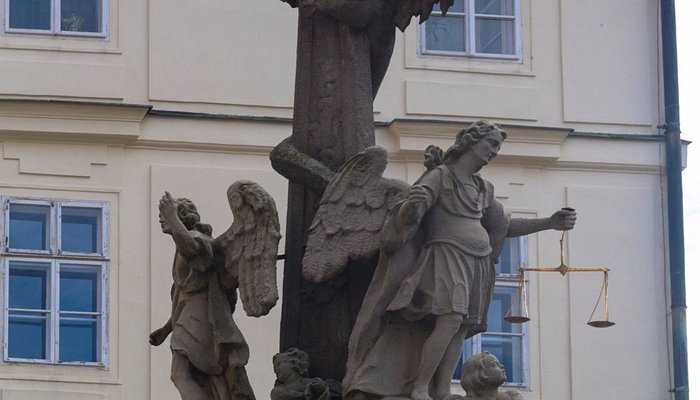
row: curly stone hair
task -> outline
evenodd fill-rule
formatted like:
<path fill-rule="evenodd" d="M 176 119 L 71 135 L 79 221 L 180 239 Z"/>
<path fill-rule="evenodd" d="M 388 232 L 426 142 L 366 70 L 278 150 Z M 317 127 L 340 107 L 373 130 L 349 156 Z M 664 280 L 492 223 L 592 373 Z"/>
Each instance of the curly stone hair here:
<path fill-rule="evenodd" d="M 504 141 L 507 137 L 507 133 L 496 123 L 485 120 L 480 120 L 473 123 L 469 128 L 461 130 L 457 135 L 455 144 L 448 148 L 444 156 L 444 163 L 448 164 L 455 161 L 474 144 L 480 141 L 483 137 L 492 132 L 497 132 L 501 134 Z"/>
<path fill-rule="evenodd" d="M 177 198 L 176 201 L 178 208 L 178 217 L 188 230 L 196 230 L 207 235 L 211 236 L 213 230 L 211 226 L 200 222 L 200 216 L 194 203 L 189 198 Z"/>
<path fill-rule="evenodd" d="M 487 366 L 489 362 L 493 363 L 494 361 L 498 364 L 498 358 L 487 352 L 483 352 L 470 357 L 463 365 L 460 380 L 461 385 L 466 392 L 468 394 L 481 391 L 494 384 L 496 382 L 490 382 L 486 374 Z"/>
<path fill-rule="evenodd" d="M 279 353 L 273 356 L 273 362 L 281 357 L 288 357 L 292 361 L 292 365 L 295 371 L 305 378 L 308 374 L 308 370 L 310 365 L 310 358 L 308 354 L 302 350 L 295 348 L 290 348 L 284 352 Z"/>

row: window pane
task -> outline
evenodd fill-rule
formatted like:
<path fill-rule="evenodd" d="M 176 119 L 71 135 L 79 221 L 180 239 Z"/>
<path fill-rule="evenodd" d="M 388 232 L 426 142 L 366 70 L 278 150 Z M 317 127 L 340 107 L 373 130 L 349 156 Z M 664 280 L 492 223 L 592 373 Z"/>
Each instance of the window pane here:
<path fill-rule="evenodd" d="M 454 4 L 450 7 L 449 6 L 448 12 L 453 12 L 464 13 L 464 0 L 454 0 Z M 433 5 L 433 11 L 435 12 L 439 12 L 441 13 L 440 3 L 438 2 Z"/>
<path fill-rule="evenodd" d="M 61 265 L 60 276 L 60 311 L 67 311 L 95 312 L 99 311 L 98 304 L 100 274 L 98 268 L 89 268 L 92 270 L 78 269 L 71 269 L 65 265 Z"/>
<path fill-rule="evenodd" d="M 102 31 L 102 0 L 61 0 L 61 30 L 73 32 L 92 32 L 96 33 Z"/>
<path fill-rule="evenodd" d="M 519 242 L 518 238 L 508 238 L 505 242 L 499 258 L 499 263 L 495 265 L 497 275 L 498 274 L 518 274 L 519 263 L 520 259 Z"/>
<path fill-rule="evenodd" d="M 37 263 L 10 261 L 9 270 L 9 308 L 34 309 L 41 310 L 48 309 L 48 304 L 47 299 L 48 295 L 49 273 L 50 264 L 46 263 Z"/>
<path fill-rule="evenodd" d="M 39 250 L 48 250 L 49 238 L 49 229 L 50 207 L 46 206 L 21 204 L 10 204 L 10 211 L 9 248 L 14 249 Z"/>
<path fill-rule="evenodd" d="M 522 383 L 523 379 L 522 372 L 522 337 L 503 337 L 491 336 L 486 333 L 481 335 L 482 351 L 486 351 L 496 356 L 506 369 L 507 382 L 518 383 Z"/>
<path fill-rule="evenodd" d="M 469 359 L 473 354 L 473 343 L 471 338 L 464 341 L 461 351 L 461 356 L 454 373 L 452 379 L 455 380 L 460 380 L 461 376 L 462 367 L 465 361 Z"/>
<path fill-rule="evenodd" d="M 514 21 L 510 20 L 504 20 L 476 18 L 476 52 L 481 53 L 494 54 L 515 55 L 515 38 Z"/>
<path fill-rule="evenodd" d="M 460 17 L 443 17 L 434 15 L 425 22 L 426 50 L 441 51 L 465 52 L 465 32 L 464 19 Z"/>
<path fill-rule="evenodd" d="M 97 362 L 98 336 L 98 326 L 97 317 L 69 315 L 62 315 L 60 319 L 59 344 L 59 361 L 64 362 L 78 361 L 83 362 Z"/>
<path fill-rule="evenodd" d="M 61 226 L 61 251 L 88 253 L 97 253 L 101 252 L 101 209 L 91 208 L 69 207 L 62 207 Z"/>
<path fill-rule="evenodd" d="M 51 0 L 9 0 L 9 27 L 15 29 L 51 30 Z"/>
<path fill-rule="evenodd" d="M 475 13 L 478 14 L 503 15 L 514 16 L 514 0 L 475 0 Z"/>
<path fill-rule="evenodd" d="M 488 313 L 488 332 L 515 333 L 521 333 L 521 324 L 513 324 L 504 320 L 504 317 L 508 311 L 515 297 L 516 300 L 511 311 L 511 315 L 519 315 L 521 310 L 519 292 L 518 287 L 506 286 L 495 286 L 493 298 Z"/>
<path fill-rule="evenodd" d="M 34 359 L 47 359 L 47 324 L 48 320 L 46 314 L 36 313 L 32 313 L 10 312 L 8 319 L 8 356 L 11 358 Z"/>

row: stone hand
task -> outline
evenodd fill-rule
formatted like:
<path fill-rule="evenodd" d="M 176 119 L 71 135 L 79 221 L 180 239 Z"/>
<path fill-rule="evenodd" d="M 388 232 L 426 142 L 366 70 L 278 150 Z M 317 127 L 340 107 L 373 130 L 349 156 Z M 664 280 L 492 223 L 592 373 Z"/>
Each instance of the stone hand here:
<path fill-rule="evenodd" d="M 328 386 L 322 379 L 318 378 L 313 378 L 306 388 L 306 398 L 317 399 L 324 394 L 328 390 Z"/>
<path fill-rule="evenodd" d="M 173 218 L 177 218 L 177 212 L 178 208 L 177 203 L 173 198 L 170 193 L 166 191 L 164 195 L 159 202 L 159 210 L 162 216 L 168 218 L 168 217 Z"/>
<path fill-rule="evenodd" d="M 152 332 L 149 336 L 149 343 L 154 346 L 158 346 L 163 343 L 169 334 L 171 330 L 164 328 L 166 327 L 162 327 Z"/>
<path fill-rule="evenodd" d="M 577 215 L 575 210 L 571 208 L 563 208 L 556 212 L 549 218 L 549 222 L 552 229 L 559 230 L 569 230 L 573 229 L 577 218 Z"/>
<path fill-rule="evenodd" d="M 421 215 L 420 211 L 427 202 L 428 198 L 428 194 L 426 190 L 419 186 L 413 186 L 409 188 L 409 192 L 407 200 L 402 206 L 399 212 L 399 218 L 406 222 L 416 222 L 420 219 Z"/>

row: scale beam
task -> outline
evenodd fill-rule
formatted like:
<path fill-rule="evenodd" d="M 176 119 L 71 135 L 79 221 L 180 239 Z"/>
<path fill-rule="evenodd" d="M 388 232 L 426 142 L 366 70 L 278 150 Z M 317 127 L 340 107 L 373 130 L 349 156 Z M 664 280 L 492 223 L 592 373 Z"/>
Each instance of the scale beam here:
<path fill-rule="evenodd" d="M 523 267 L 518 268 L 520 275 L 518 290 L 519 290 L 519 297 L 514 297 L 504 319 L 511 323 L 523 323 L 530 320 L 527 304 L 527 292 L 525 286 L 525 272 L 558 272 L 563 276 L 570 272 L 603 272 L 604 276 L 600 293 L 587 324 L 592 327 L 603 328 L 613 326 L 615 323 L 609 320 L 608 301 L 608 273 L 610 269 L 606 267 L 594 268 L 570 267 L 564 263 L 564 259 L 563 242 L 566 231 L 564 231 L 560 240 L 561 262 L 560 267 L 535 267 L 531 268 Z M 605 314 L 605 320 L 594 321 L 593 317 L 599 305 L 600 301 L 604 294 Z M 524 307 L 524 315 L 519 315 L 510 314 L 513 307 L 519 298 L 522 310 Z"/>

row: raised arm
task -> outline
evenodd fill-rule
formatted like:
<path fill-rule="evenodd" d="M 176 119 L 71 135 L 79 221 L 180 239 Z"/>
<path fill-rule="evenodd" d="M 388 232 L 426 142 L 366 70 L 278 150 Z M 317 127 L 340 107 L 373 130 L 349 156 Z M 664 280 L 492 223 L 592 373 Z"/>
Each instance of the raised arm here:
<path fill-rule="evenodd" d="M 573 229 L 576 221 L 576 213 L 574 209 L 570 208 L 563 208 L 547 218 L 531 219 L 519 218 L 511 219 L 509 228 L 507 233 L 507 237 L 516 237 L 551 229 L 556 230 L 568 230 Z"/>
<path fill-rule="evenodd" d="M 290 136 L 277 145 L 270 153 L 269 155 L 273 169 L 292 182 L 300 184 L 313 191 L 321 197 L 335 173 L 320 162 L 308 155 L 298 150 L 294 145 L 292 136 Z"/>
<path fill-rule="evenodd" d="M 172 198 L 171 194 L 167 190 L 159 203 L 159 208 L 160 214 L 169 228 L 178 252 L 185 257 L 192 257 L 198 254 L 200 246 L 185 226 L 178 216 L 178 206 L 176 200 Z"/>

